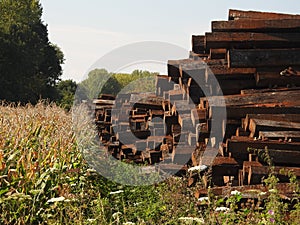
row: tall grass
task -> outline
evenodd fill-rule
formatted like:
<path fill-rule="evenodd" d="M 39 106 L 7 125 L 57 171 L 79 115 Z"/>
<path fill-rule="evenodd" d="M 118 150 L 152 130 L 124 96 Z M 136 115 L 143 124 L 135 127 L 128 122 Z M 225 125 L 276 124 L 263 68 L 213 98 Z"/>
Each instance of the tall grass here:
<path fill-rule="evenodd" d="M 46 215 L 50 217 L 48 200 L 57 196 L 66 197 L 70 194 L 73 182 L 80 172 L 82 159 L 80 154 L 76 151 L 76 145 L 74 135 L 70 128 L 71 120 L 70 115 L 60 108 L 55 105 L 45 105 L 42 101 L 35 106 L 29 104 L 25 106 L 19 106 L 7 105 L 3 103 L 0 107 L 0 181 L 1 189 L 0 193 L 1 201 L 1 209 L 2 213 L 1 218 L 1 223 L 15 224 L 36 223 L 50 218 L 42 218 Z"/>
<path fill-rule="evenodd" d="M 193 195 L 195 189 L 187 187 L 187 178 L 170 178 L 162 183 L 149 186 L 130 187 L 117 184 L 104 178 L 88 167 L 77 144 L 72 128 L 72 119 L 71 114 L 53 104 L 47 104 L 41 102 L 34 106 L 30 105 L 22 106 L 9 105 L 2 103 L 0 107 L 0 224 L 99 224 L 103 225 L 122 224 L 236 224 L 272 224 L 273 212 L 277 212 L 274 207 L 279 207 L 281 203 L 276 196 L 267 200 L 266 204 L 268 208 L 264 209 L 238 209 L 240 196 L 232 196 L 226 200 L 210 196 L 208 202 L 199 202 Z M 276 221 L 276 224 L 299 224 L 300 211 L 299 200 L 291 212 L 290 221 Z M 221 206 L 227 206 L 229 211 L 219 212 L 214 211 Z"/>
<path fill-rule="evenodd" d="M 71 113 L 66 112 L 54 104 L 47 104 L 41 102 L 34 106 L 29 104 L 25 106 L 8 105 L 3 102 L 0 106 L 0 209 L 1 213 L 0 224 L 121 224 L 132 221 L 137 224 L 162 224 L 171 220 L 176 217 L 169 211 L 176 209 L 166 201 L 161 200 L 163 196 L 169 188 L 165 184 L 133 188 L 119 185 L 108 180 L 91 170 L 85 162 L 77 144 L 72 129 L 72 120 Z M 113 192 L 123 190 L 117 194 Z M 182 192 L 180 187 L 177 192 Z M 171 193 L 176 193 L 174 189 Z"/>

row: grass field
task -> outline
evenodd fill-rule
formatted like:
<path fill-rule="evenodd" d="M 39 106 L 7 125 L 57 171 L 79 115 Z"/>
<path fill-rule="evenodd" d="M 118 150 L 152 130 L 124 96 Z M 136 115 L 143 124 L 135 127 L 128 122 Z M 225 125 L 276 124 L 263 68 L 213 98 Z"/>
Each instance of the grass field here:
<path fill-rule="evenodd" d="M 35 106 L 29 105 L 24 106 L 0 105 L 0 209 L 1 215 L 0 224 L 132 224 L 286 224 L 299 224 L 300 216 L 299 195 L 295 195 L 295 199 L 283 202 L 279 197 L 276 190 L 260 205 L 250 203 L 243 208 L 237 207 L 241 198 L 239 192 L 226 199 L 221 199 L 211 196 L 201 202 L 193 196 L 197 187 L 188 188 L 186 178 L 178 178 L 174 177 L 156 185 L 133 187 L 120 185 L 104 178 L 88 167 L 84 160 L 77 144 L 72 128 L 72 118 L 71 114 L 54 105 L 41 102 Z M 273 185 L 278 181 L 271 174 L 267 181 L 267 185 Z M 294 191 L 299 191 L 297 184 Z M 290 181 L 295 184 L 292 176 Z"/>

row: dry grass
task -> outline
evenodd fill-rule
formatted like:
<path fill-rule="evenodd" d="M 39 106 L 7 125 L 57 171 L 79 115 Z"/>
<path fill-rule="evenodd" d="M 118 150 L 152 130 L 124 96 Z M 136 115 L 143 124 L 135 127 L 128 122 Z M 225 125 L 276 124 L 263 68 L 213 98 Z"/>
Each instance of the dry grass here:
<path fill-rule="evenodd" d="M 1 190 L 0 192 L 2 215 L 2 223 L 26 223 L 35 222 L 38 211 L 46 205 L 48 200 L 54 197 L 67 195 L 70 188 L 69 183 L 65 183 L 66 175 L 80 169 L 81 156 L 77 150 L 74 135 L 71 128 L 72 120 L 71 115 L 54 104 L 45 104 L 42 101 L 35 106 L 29 104 L 25 106 L 15 106 L 2 103 L 0 107 L 0 181 Z M 31 204 L 33 206 L 28 210 Z M 16 209 L 16 212 L 11 211 Z"/>
<path fill-rule="evenodd" d="M 9 193 L 12 194 L 19 192 L 24 193 L 28 187 L 28 184 L 34 185 L 37 178 L 44 172 L 49 169 L 70 164 L 70 153 L 74 151 L 75 141 L 73 133 L 70 128 L 71 118 L 65 111 L 55 105 L 49 105 L 45 106 L 42 102 L 35 106 L 30 105 L 14 107 L 2 105 L 0 107 L 0 147 L 1 151 L 0 156 L 0 171 L 6 173 L 1 175 L 8 177 L 2 177 L 0 184 L 10 183 L 17 179 L 19 182 L 12 186 L 10 186 Z"/>

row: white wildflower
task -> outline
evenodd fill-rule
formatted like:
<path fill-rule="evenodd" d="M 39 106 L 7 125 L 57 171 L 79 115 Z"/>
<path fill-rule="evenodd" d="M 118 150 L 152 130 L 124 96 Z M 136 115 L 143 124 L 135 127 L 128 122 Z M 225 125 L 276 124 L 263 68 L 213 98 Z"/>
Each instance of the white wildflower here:
<path fill-rule="evenodd" d="M 120 214 L 121 215 L 123 214 L 121 212 L 117 212 L 115 213 L 111 216 L 115 219 L 119 218 Z"/>
<path fill-rule="evenodd" d="M 214 210 L 217 212 L 222 211 L 229 211 L 230 209 L 226 207 L 218 207 Z"/>
<path fill-rule="evenodd" d="M 192 167 L 188 169 L 188 172 L 199 171 L 203 171 L 208 168 L 207 167 L 206 165 L 201 165 L 199 166 Z"/>
<path fill-rule="evenodd" d="M 125 192 L 123 190 L 119 190 L 117 191 L 108 193 L 111 195 L 118 194 Z"/>
<path fill-rule="evenodd" d="M 89 168 L 88 167 L 87 172 L 96 173 L 98 172 L 94 169 L 90 168 Z"/>
<path fill-rule="evenodd" d="M 240 195 L 242 193 L 236 190 L 233 191 L 231 191 L 231 195 Z"/>
<path fill-rule="evenodd" d="M 204 222 L 205 222 L 203 218 L 188 217 L 180 217 L 179 220 L 190 221 L 194 221 L 199 223 L 204 224 Z"/>
<path fill-rule="evenodd" d="M 197 200 L 201 202 L 204 201 L 208 201 L 210 199 L 207 197 L 201 197 Z"/>
<path fill-rule="evenodd" d="M 55 198 L 52 198 L 47 201 L 47 203 L 49 203 L 60 202 L 65 200 L 65 197 L 59 197 Z"/>

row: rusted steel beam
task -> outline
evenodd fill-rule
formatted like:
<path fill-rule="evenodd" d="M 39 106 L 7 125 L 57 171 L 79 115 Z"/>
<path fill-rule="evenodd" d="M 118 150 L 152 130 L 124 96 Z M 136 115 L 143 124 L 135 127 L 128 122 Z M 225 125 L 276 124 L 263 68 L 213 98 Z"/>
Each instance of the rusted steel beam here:
<path fill-rule="evenodd" d="M 157 117 L 162 118 L 164 117 L 165 113 L 165 111 L 163 110 L 150 110 L 149 114 L 151 118 L 152 119 Z"/>
<path fill-rule="evenodd" d="M 190 114 L 192 109 L 196 108 L 195 107 L 193 104 L 188 104 L 190 103 L 185 100 L 177 100 L 171 103 L 173 103 L 173 104 L 171 112 L 173 115 L 184 114 Z"/>
<path fill-rule="evenodd" d="M 180 73 L 179 68 L 181 64 L 185 64 L 190 63 L 196 60 L 188 59 L 182 59 L 180 60 L 168 60 L 167 65 L 168 71 L 168 75 L 170 78 L 171 76 L 173 81 L 173 78 L 179 78 L 180 77 Z"/>
<path fill-rule="evenodd" d="M 182 145 L 178 145 L 178 146 L 173 148 L 172 157 L 172 162 L 180 165 L 184 165 L 188 163 L 192 156 L 192 154 L 195 150 L 195 146 Z"/>
<path fill-rule="evenodd" d="M 227 61 L 224 59 L 205 59 L 201 60 L 205 63 L 206 63 L 207 66 L 222 66 L 226 65 Z"/>
<path fill-rule="evenodd" d="M 212 147 L 208 146 L 204 146 L 203 148 L 204 150 L 203 154 L 201 156 L 199 165 L 204 165 L 209 166 L 213 164 L 213 162 L 215 159 L 219 151 L 219 149 Z"/>
<path fill-rule="evenodd" d="M 189 54 L 189 59 L 196 60 L 200 60 L 205 59 L 209 57 L 209 54 L 203 53 L 199 54 L 192 51 L 190 51 Z"/>
<path fill-rule="evenodd" d="M 183 131 L 189 131 L 194 130 L 193 124 L 191 119 L 191 115 L 189 114 L 179 114 L 178 117 L 178 122 L 180 125 Z"/>
<path fill-rule="evenodd" d="M 225 157 L 218 157 L 218 156 L 213 160 L 212 167 L 212 181 L 214 185 L 222 186 L 225 184 L 224 181 L 224 176 L 237 176 L 238 174 L 239 169 L 239 165 L 233 158 Z"/>
<path fill-rule="evenodd" d="M 207 67 L 205 63 L 202 61 L 198 60 L 198 62 L 196 61 L 193 63 L 188 64 L 184 64 L 180 65 L 180 76 L 183 78 L 193 78 L 197 77 L 197 83 L 199 83 L 204 82 L 206 67 Z"/>
<path fill-rule="evenodd" d="M 172 124 L 171 130 L 172 134 L 180 134 L 181 132 L 181 126 L 180 125 L 176 123 L 177 124 Z"/>
<path fill-rule="evenodd" d="M 300 15 L 287 14 L 281 13 L 266 12 L 252 11 L 248 11 L 232 9 L 229 9 L 229 15 L 228 19 L 231 20 L 242 20 L 247 19 L 245 20 L 252 19 L 268 20 L 273 19 L 300 19 Z"/>
<path fill-rule="evenodd" d="M 165 135 L 165 129 L 163 128 L 154 128 L 153 131 L 152 135 L 159 136 Z"/>
<path fill-rule="evenodd" d="M 165 134 L 167 135 L 171 135 L 171 128 L 173 124 L 177 124 L 178 122 L 178 118 L 177 116 L 173 116 L 173 115 L 168 114 L 164 116 L 164 122 L 166 130 L 165 129 Z"/>
<path fill-rule="evenodd" d="M 101 106 L 99 105 L 107 105 L 105 106 L 114 105 L 115 104 L 115 100 L 111 100 L 99 99 L 94 99 L 93 102 L 93 104 Z"/>
<path fill-rule="evenodd" d="M 188 97 L 187 95 L 190 104 L 199 104 L 200 100 L 200 98 L 205 96 L 206 95 L 211 95 L 212 93 L 211 87 L 207 85 L 202 85 L 201 88 L 196 84 L 197 85 L 192 85 L 189 87 L 188 87 L 187 91 Z"/>
<path fill-rule="evenodd" d="M 300 103 L 296 103 L 291 106 L 292 105 L 287 105 L 283 103 L 282 104 L 278 103 L 273 103 L 275 104 L 257 104 L 249 105 L 245 107 L 239 106 L 227 106 L 226 108 L 227 114 L 227 118 L 236 119 L 240 119 L 244 118 L 247 114 L 251 113 L 252 114 L 283 114 L 281 113 L 299 114 L 300 112 Z M 211 118 L 221 116 L 220 111 L 222 112 L 222 107 L 216 106 L 211 106 L 209 109 L 209 113 L 208 118 Z"/>
<path fill-rule="evenodd" d="M 298 75 L 293 75 L 283 76 L 278 72 L 257 72 L 255 77 L 256 79 L 256 86 L 259 87 L 268 87 L 272 86 L 285 87 L 288 85 L 293 86 L 300 86 L 300 74 Z"/>
<path fill-rule="evenodd" d="M 168 91 L 173 89 L 173 84 L 175 83 L 171 82 L 171 77 L 169 77 L 165 75 L 157 75 L 156 80 L 156 85 L 155 83 L 156 89 L 156 94 L 162 97 L 164 91 Z"/>
<path fill-rule="evenodd" d="M 296 142 L 300 142 L 300 131 L 259 131 L 259 137 L 261 137 L 263 139 L 272 139 L 277 140 L 281 139 L 283 140 L 287 140 L 291 139 L 291 140 Z"/>
<path fill-rule="evenodd" d="M 208 45 L 207 40 L 206 41 L 206 46 L 208 49 L 210 49 L 210 51 L 209 58 L 212 59 L 226 59 L 226 57 L 227 49 L 222 47 L 223 48 L 214 48 L 207 47 Z"/>
<path fill-rule="evenodd" d="M 261 94 L 273 92 L 281 92 L 295 90 L 300 90 L 300 87 L 281 87 L 277 88 L 272 88 L 256 89 L 252 89 L 242 90 L 241 93 L 242 95 L 255 94 L 259 94 L 259 93 Z"/>
<path fill-rule="evenodd" d="M 149 109 L 154 110 L 162 110 L 162 102 L 149 102 L 151 101 L 147 102 L 137 101 L 134 105 L 134 107 Z"/>
<path fill-rule="evenodd" d="M 254 161 L 244 161 L 243 164 L 241 182 L 245 182 L 244 181 L 246 177 L 248 173 L 249 174 L 250 167 L 252 166 L 259 167 L 263 167 L 263 166 L 260 162 Z M 249 181 L 248 184 L 250 184 Z"/>
<path fill-rule="evenodd" d="M 300 122 L 299 114 L 291 114 L 285 113 L 287 114 L 272 114 L 274 115 L 266 114 L 247 114 L 244 120 L 243 121 L 243 127 L 246 131 L 249 127 L 250 121 L 250 119 L 257 119 L 268 120 L 277 121 L 294 122 Z"/>
<path fill-rule="evenodd" d="M 100 94 L 99 98 L 97 99 L 110 100 L 115 100 L 116 97 L 114 95 L 110 94 Z"/>
<path fill-rule="evenodd" d="M 232 80 L 226 79 L 220 79 L 218 80 L 219 86 L 214 86 L 213 91 L 213 95 L 229 95 L 240 94 L 240 92 L 242 89 L 246 89 L 255 88 L 256 86 L 255 78 L 253 77 L 249 77 L 249 79 L 245 79 L 245 77 L 244 77 L 241 79 Z"/>
<path fill-rule="evenodd" d="M 300 151 L 298 148 L 300 144 L 299 142 L 286 143 L 278 141 L 270 140 L 254 140 L 254 138 L 248 137 L 242 137 L 232 136 L 232 138 L 227 140 L 227 150 L 231 152 L 249 152 L 247 148 L 256 149 L 265 149 L 266 146 L 268 149 L 285 150 L 289 150 Z"/>
<path fill-rule="evenodd" d="M 168 60 L 168 76 L 176 83 L 178 83 L 178 78 L 181 77 L 185 77 L 189 78 L 190 76 L 188 75 L 189 71 L 192 73 L 199 73 L 198 69 L 199 70 L 202 71 L 202 68 L 205 68 L 206 64 L 209 65 L 216 65 L 223 64 L 225 63 L 219 60 L 210 60 L 206 62 L 205 60 L 184 59 L 179 59 L 181 60 Z M 186 71 L 185 73 L 184 75 L 184 71 Z"/>
<path fill-rule="evenodd" d="M 300 18 L 296 19 L 288 19 L 266 20 L 245 20 L 223 21 L 213 21 L 212 24 L 212 32 L 267 32 L 288 32 L 286 33 L 295 32 L 299 32 L 300 30 Z"/>
<path fill-rule="evenodd" d="M 237 129 L 241 126 L 241 122 L 240 119 L 236 120 L 232 119 L 226 119 L 228 120 L 223 120 L 222 125 L 222 132 L 224 139 L 225 140 L 229 138 L 231 138 L 231 136 L 235 134 Z"/>
<path fill-rule="evenodd" d="M 272 120 L 272 116 L 270 114 L 270 119 L 258 119 L 254 118 L 250 119 L 249 128 L 249 129 L 251 132 L 251 137 L 258 137 L 259 130 L 260 131 L 300 131 L 300 124 L 299 122 L 285 121 L 280 121 Z"/>
<path fill-rule="evenodd" d="M 282 103 L 289 103 L 298 102 L 294 100 L 300 99 L 299 98 L 299 91 L 297 90 L 291 90 L 289 91 L 275 92 L 251 94 L 243 95 L 238 95 L 218 96 L 214 96 L 203 98 L 200 99 L 202 105 L 207 105 L 208 102 L 210 107 L 211 106 L 217 106 L 222 105 L 224 99 L 225 101 L 226 106 L 242 106 L 259 104 Z"/>
<path fill-rule="evenodd" d="M 288 173 L 289 172 L 294 174 L 295 176 L 300 177 L 300 168 L 298 167 L 277 166 L 272 167 L 268 166 L 256 165 L 253 164 L 249 166 L 249 169 L 251 168 L 251 172 L 250 170 L 247 171 L 250 172 L 253 174 L 258 174 L 267 175 L 271 173 L 283 175 L 287 175 Z"/>
<path fill-rule="evenodd" d="M 192 51 L 197 54 L 201 54 L 205 53 L 204 42 L 205 36 L 203 35 L 192 35 Z"/>
<path fill-rule="evenodd" d="M 242 49 L 261 48 L 265 49 L 274 48 L 295 48 L 300 47 L 300 40 L 299 33 L 265 33 L 243 32 L 214 32 L 210 33 L 206 33 L 205 38 L 205 45 L 206 49 L 211 49 L 211 53 L 214 53 L 213 56 L 218 54 L 225 59 L 226 49 Z"/>
<path fill-rule="evenodd" d="M 172 102 L 180 101 L 184 100 L 186 96 L 186 93 L 182 90 L 171 90 L 173 91 L 169 91 L 168 96 L 168 98 L 172 104 Z"/>
<path fill-rule="evenodd" d="M 160 163 L 158 166 L 158 171 L 161 173 L 174 174 L 181 175 L 186 174 L 187 170 L 188 170 L 187 166 L 183 165 L 180 165 L 171 163 L 165 164 L 167 163 Z"/>
<path fill-rule="evenodd" d="M 211 80 L 213 75 L 217 80 L 239 80 L 243 79 L 247 80 L 249 79 L 253 79 L 256 72 L 256 68 L 229 68 L 226 66 L 210 66 L 212 67 L 207 67 L 205 75 L 205 78 L 206 82 L 211 82 Z"/>
<path fill-rule="evenodd" d="M 250 121 L 251 119 L 266 120 L 278 121 L 293 122 L 300 122 L 300 118 L 299 114 L 289 114 L 285 113 L 287 114 L 276 114 L 272 115 L 268 114 L 247 114 L 243 122 L 243 127 L 246 131 L 249 127 Z"/>
<path fill-rule="evenodd" d="M 180 84 L 181 88 L 182 86 L 185 91 L 187 87 L 188 89 L 188 87 L 193 83 L 191 82 L 196 83 L 192 81 L 195 81 L 191 78 L 184 77 L 186 78 L 180 77 L 179 80 L 179 86 Z"/>
<path fill-rule="evenodd" d="M 269 152 L 270 157 L 275 165 L 282 165 L 287 166 L 285 165 L 300 167 L 299 159 L 300 157 L 300 153 L 299 151 L 289 150 L 280 150 L 270 149 Z M 263 157 L 259 160 L 264 161 Z"/>
<path fill-rule="evenodd" d="M 228 62 L 228 67 L 233 68 L 239 67 L 243 68 L 252 67 L 256 67 L 289 66 L 300 66 L 300 49 L 290 49 L 284 48 L 286 49 L 229 49 L 227 58 Z"/>
<path fill-rule="evenodd" d="M 250 132 L 249 131 L 245 131 L 245 129 L 241 127 L 238 127 L 235 134 L 237 136 L 249 136 L 250 134 Z"/>
<path fill-rule="evenodd" d="M 188 139 L 188 145 L 191 146 L 196 146 L 197 140 L 197 134 L 196 134 L 189 132 Z"/>
<path fill-rule="evenodd" d="M 205 109 L 192 109 L 191 112 L 191 118 L 193 126 L 196 126 L 196 124 L 203 122 L 207 119 L 207 110 Z"/>
<path fill-rule="evenodd" d="M 298 114 L 291 114 L 287 113 L 285 114 L 276 114 L 272 115 L 258 114 L 248 114 L 248 122 L 251 118 L 256 119 L 267 119 L 277 121 L 294 122 L 300 122 L 300 115 Z M 246 120 L 245 122 L 247 122 Z"/>
<path fill-rule="evenodd" d="M 146 150 L 147 146 L 148 148 L 147 144 L 147 140 L 140 140 L 135 142 L 135 146 L 137 150 L 138 151 L 142 151 Z"/>
<path fill-rule="evenodd" d="M 250 165 L 248 169 L 248 184 L 256 184 L 261 183 L 262 178 L 267 176 L 271 173 L 275 174 L 278 176 L 281 181 L 285 181 L 288 182 L 289 180 L 287 174 L 289 172 L 294 174 L 295 176 L 300 177 L 300 168 L 294 167 L 286 167 L 276 166 L 272 168 L 268 166 L 262 166 Z"/>
<path fill-rule="evenodd" d="M 162 157 L 162 151 L 158 151 L 152 150 L 150 152 L 150 164 L 160 163 L 159 162 L 161 161 Z"/>
<path fill-rule="evenodd" d="M 238 165 L 237 161 L 233 158 L 227 157 L 223 157 L 217 156 L 213 161 L 212 165 L 213 167 L 216 166 L 227 165 L 238 166 Z"/>
<path fill-rule="evenodd" d="M 258 140 L 254 141 L 252 138 L 242 137 L 232 137 L 232 139 L 228 139 L 226 143 L 227 145 L 227 150 L 233 158 L 234 158 L 238 161 L 244 161 L 248 160 L 249 153 L 255 153 L 257 149 L 263 152 L 266 147 L 268 148 L 270 156 L 274 157 L 273 158 L 274 162 L 279 163 L 289 163 L 288 160 L 293 164 L 295 163 L 299 163 L 300 149 L 300 143 L 298 142 L 291 143 L 287 143 L 276 141 L 264 141 Z M 284 157 L 285 152 L 288 154 Z M 292 157 L 296 157 L 296 159 Z"/>

